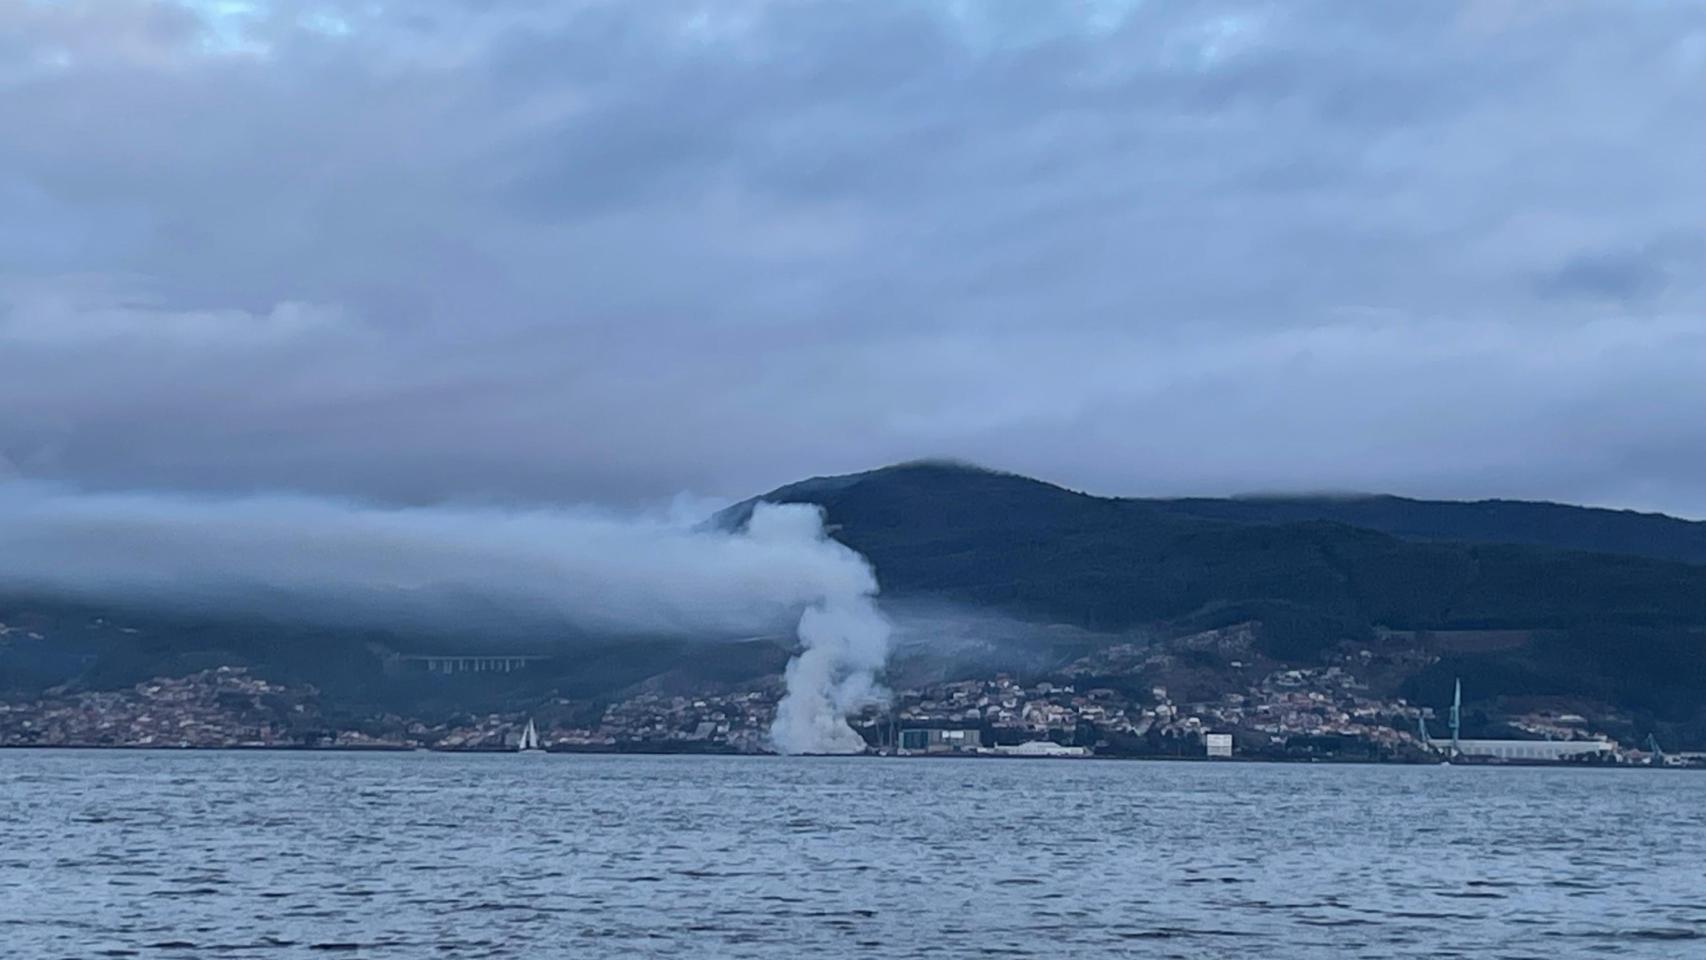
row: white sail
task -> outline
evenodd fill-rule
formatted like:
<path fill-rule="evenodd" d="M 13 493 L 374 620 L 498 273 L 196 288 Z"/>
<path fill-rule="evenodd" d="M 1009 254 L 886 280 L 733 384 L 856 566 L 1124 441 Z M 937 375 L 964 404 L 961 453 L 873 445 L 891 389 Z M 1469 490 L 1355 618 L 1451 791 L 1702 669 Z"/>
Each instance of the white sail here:
<path fill-rule="evenodd" d="M 525 751 L 540 749 L 540 742 L 534 721 L 530 719 L 521 736 L 518 750 Z"/>

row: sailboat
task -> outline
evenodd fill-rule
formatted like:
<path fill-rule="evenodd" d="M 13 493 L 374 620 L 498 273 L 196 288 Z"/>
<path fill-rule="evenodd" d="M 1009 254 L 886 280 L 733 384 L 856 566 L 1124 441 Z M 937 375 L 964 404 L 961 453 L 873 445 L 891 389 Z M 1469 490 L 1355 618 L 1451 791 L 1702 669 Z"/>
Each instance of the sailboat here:
<path fill-rule="evenodd" d="M 530 718 L 522 734 L 517 748 L 518 752 L 543 752 L 534 720 Z"/>
<path fill-rule="evenodd" d="M 1461 756 L 1460 744 L 1461 712 L 1461 678 L 1455 678 L 1454 687 L 1454 694 L 1449 716 L 1449 723 L 1451 734 L 1451 743 L 1450 752 L 1443 763 L 1448 764 L 1458 761 Z"/>

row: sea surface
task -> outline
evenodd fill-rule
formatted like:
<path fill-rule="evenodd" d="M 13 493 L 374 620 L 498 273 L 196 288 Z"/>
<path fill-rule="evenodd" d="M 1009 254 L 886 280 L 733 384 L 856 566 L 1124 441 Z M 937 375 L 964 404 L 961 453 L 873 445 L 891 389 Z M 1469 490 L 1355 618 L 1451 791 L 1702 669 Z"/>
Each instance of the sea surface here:
<path fill-rule="evenodd" d="M 0 751 L 0 958 L 142 958 L 1028 957 L 1335 958 L 1706 958 L 1706 775 L 1683 771 L 1117 762 L 215 752 Z"/>

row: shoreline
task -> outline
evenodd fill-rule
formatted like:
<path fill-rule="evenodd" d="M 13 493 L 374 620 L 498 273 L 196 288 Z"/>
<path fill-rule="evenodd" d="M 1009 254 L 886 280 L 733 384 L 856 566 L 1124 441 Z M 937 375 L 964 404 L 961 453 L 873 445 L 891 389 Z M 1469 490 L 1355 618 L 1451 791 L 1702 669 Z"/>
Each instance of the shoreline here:
<path fill-rule="evenodd" d="M 1434 760 L 1377 760 L 1362 758 L 1294 758 L 1251 756 L 1220 757 L 1116 755 L 1110 754 L 1071 757 L 957 753 L 898 755 L 869 752 L 860 754 L 807 754 L 803 757 L 853 760 L 890 759 L 913 761 L 965 760 L 1070 763 L 1088 761 L 1181 763 L 1423 767 L 1436 766 L 1502 768 L 1706 770 L 1704 765 L 1661 765 L 1622 763 L 1591 763 L 1526 760 L 1471 760 L 1448 763 Z M 394 745 L 295 746 L 289 745 L 230 745 L 208 746 L 183 745 L 53 744 L 0 744 L 0 751 L 104 751 L 134 753 L 261 753 L 390 754 L 415 753 L 442 755 L 479 755 L 494 756 L 520 753 L 512 748 L 466 748 L 444 749 L 420 746 Z M 768 759 L 783 757 L 775 753 L 749 753 L 721 750 L 619 749 L 545 749 L 536 753 L 569 756 L 718 757 Z"/>

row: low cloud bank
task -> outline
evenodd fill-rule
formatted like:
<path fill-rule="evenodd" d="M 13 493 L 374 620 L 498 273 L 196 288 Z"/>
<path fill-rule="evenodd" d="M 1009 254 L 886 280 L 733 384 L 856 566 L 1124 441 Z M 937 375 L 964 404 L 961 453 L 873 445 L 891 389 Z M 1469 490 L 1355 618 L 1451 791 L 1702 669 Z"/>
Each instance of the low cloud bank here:
<path fill-rule="evenodd" d="M 788 670 L 789 691 L 773 733 L 784 752 L 842 752 L 863 748 L 844 718 L 878 696 L 875 678 L 887 655 L 888 626 L 875 608 L 876 576 L 863 557 L 825 536 L 820 510 L 808 505 L 758 505 L 745 529 L 734 533 L 581 509 L 506 509 L 471 507 L 383 507 L 293 495 L 214 499 L 149 493 L 89 494 L 15 482 L 0 486 L 0 589 L 159 607 L 217 604 L 227 609 L 342 623 L 455 623 L 492 610 L 594 632 L 724 638 L 776 632 L 797 624 L 804 650 Z"/>

